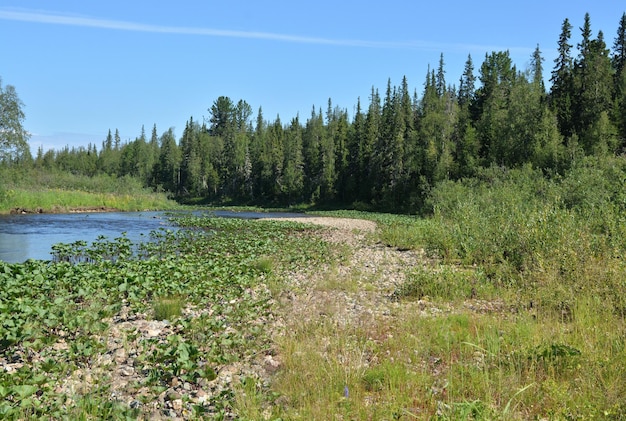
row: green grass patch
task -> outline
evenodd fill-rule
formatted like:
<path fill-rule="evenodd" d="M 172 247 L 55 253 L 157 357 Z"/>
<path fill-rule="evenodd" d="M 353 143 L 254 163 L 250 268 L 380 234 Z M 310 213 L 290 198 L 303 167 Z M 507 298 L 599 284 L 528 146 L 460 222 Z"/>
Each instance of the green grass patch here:
<path fill-rule="evenodd" d="M 155 320 L 166 320 L 171 321 L 181 316 L 182 315 L 182 311 L 185 305 L 185 301 L 182 297 L 178 296 L 174 296 L 172 297 L 160 297 L 155 299 L 153 303 L 153 316 Z"/>

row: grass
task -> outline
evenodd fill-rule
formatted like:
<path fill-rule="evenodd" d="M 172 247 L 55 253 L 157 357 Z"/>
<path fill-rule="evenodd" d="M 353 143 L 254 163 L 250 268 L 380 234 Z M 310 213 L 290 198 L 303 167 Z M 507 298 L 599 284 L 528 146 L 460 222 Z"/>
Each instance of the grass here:
<path fill-rule="evenodd" d="M 425 250 L 430 258 L 422 268 L 407 268 L 405 281 L 398 286 L 392 297 L 397 303 L 391 316 L 376 315 L 342 322 L 342 306 L 331 302 L 324 304 L 322 317 L 294 321 L 280 342 L 284 365 L 275 382 L 275 390 L 286 397 L 280 416 L 284 419 L 445 419 L 626 419 L 626 385 L 622 380 L 626 374 L 626 273 L 624 231 L 626 216 L 621 188 L 596 182 L 620 172 L 624 180 L 624 162 L 584 163 L 561 179 L 547 180 L 529 168 L 500 173 L 500 169 L 486 171 L 483 179 L 442 184 L 432 191 L 433 217 L 421 220 L 408 216 L 374 215 L 351 211 L 326 213 L 334 216 L 363 217 L 379 222 L 378 240 L 398 250 Z M 332 267 L 320 275 L 313 287 L 333 298 L 355 291 L 341 283 Z"/>
<path fill-rule="evenodd" d="M 63 379 L 63 373 L 88 365 L 105 349 L 93 337 L 106 328 L 101 321 L 117 312 L 121 298 L 128 300 L 135 312 L 146 312 L 157 297 L 185 297 L 186 304 L 211 311 L 192 320 L 183 316 L 176 321 L 177 333 L 165 341 L 147 343 L 140 362 L 153 374 L 147 386 L 157 396 L 174 376 L 183 376 L 190 385 L 214 379 L 222 364 L 250 361 L 271 349 L 279 365 L 269 384 L 249 375 L 234 382 L 223 404 L 244 419 L 324 420 L 331 419 L 431 420 L 626 419 L 626 297 L 626 214 L 623 185 L 598 182 L 609 177 L 626 179 L 623 161 L 598 162 L 584 162 L 561 178 L 547 179 L 531 167 L 517 170 L 488 169 L 472 180 L 442 183 L 431 190 L 432 216 L 424 219 L 350 211 L 326 213 L 336 216 L 361 217 L 378 221 L 379 229 L 371 240 L 397 250 L 426 251 L 419 267 L 408 267 L 393 291 L 381 291 L 376 280 L 384 271 L 367 272 L 361 267 L 345 272 L 352 258 L 349 248 L 324 244 L 310 227 L 282 222 L 200 219 L 180 220 L 180 225 L 192 228 L 150 260 L 97 266 L 54 264 L 0 265 L 3 339 L 0 348 L 7 359 L 23 346 L 34 351 L 48 350 L 61 329 L 75 341 L 65 355 L 44 360 L 14 374 L 0 373 L 0 409 L 15 418 L 46 414 L 49 405 L 59 415 L 64 403 L 49 384 Z M 138 416 L 108 402 L 105 385 L 75 399 L 72 415 L 91 417 Z M 300 312 L 289 313 L 284 328 L 269 339 L 265 326 L 279 301 L 285 311 L 303 304 Z M 360 294 L 378 294 L 387 311 L 359 307 L 350 298 Z M 302 276 L 300 285 L 292 285 L 284 278 L 293 272 Z M 271 297 L 260 293 L 259 282 L 269 283 Z M 354 317 L 347 317 L 346 305 L 353 305 Z M 34 397 L 39 390 L 45 391 L 39 404 Z"/>
<path fill-rule="evenodd" d="M 124 211 L 151 210 L 163 210 L 174 209 L 179 206 L 162 193 L 156 193 L 144 188 L 138 180 L 130 177 L 116 177 L 104 175 L 89 177 L 60 172 L 31 171 L 2 167 L 0 171 L 0 214 L 5 214 L 17 209 L 33 212 L 66 212 L 78 208 L 106 208 Z"/>
<path fill-rule="evenodd" d="M 46 212 L 67 212 L 73 209 L 89 208 L 105 208 L 123 211 L 154 210 L 172 209 L 176 207 L 175 203 L 169 200 L 162 194 L 144 192 L 137 194 L 96 193 L 80 191 L 52 190 L 37 189 L 33 190 L 25 190 L 20 189 L 7 191 L 3 200 L 0 200 L 0 213 L 8 213 L 15 209 L 33 212 L 41 211 Z"/>
<path fill-rule="evenodd" d="M 185 301 L 182 297 L 178 296 L 169 296 L 167 297 L 161 297 L 154 300 L 153 305 L 153 315 L 155 320 L 166 320 L 171 321 L 181 316 L 182 315 L 182 311 L 185 305 Z"/>

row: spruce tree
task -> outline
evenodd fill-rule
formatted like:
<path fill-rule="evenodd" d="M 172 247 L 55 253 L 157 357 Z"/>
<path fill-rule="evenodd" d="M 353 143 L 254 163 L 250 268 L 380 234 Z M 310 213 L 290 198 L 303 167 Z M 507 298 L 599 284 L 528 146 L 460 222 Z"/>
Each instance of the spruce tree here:
<path fill-rule="evenodd" d="M 572 25 L 566 17 L 561 28 L 561 32 L 558 43 L 558 56 L 554 61 L 555 65 L 551 77 L 550 81 L 552 85 L 550 93 L 550 102 L 552 109 L 556 115 L 561 134 L 567 139 L 574 134 L 573 113 L 573 104 L 575 96 L 573 66 L 573 59 L 571 55 L 572 46 L 570 42 Z"/>
<path fill-rule="evenodd" d="M 603 113 L 612 114 L 612 91 L 614 85 L 610 55 L 604 41 L 603 32 L 599 31 L 596 39 L 589 39 L 590 30 L 589 14 L 585 15 L 585 24 L 581 29 L 583 39 L 579 45 L 579 56 L 576 62 L 574 78 L 576 93 L 574 105 L 574 126 L 578 134 L 586 153 L 590 154 L 597 149 L 595 143 L 599 141 L 592 133 L 597 133 L 596 126 Z"/>
<path fill-rule="evenodd" d="M 614 115 L 613 120 L 615 121 L 622 148 L 626 147 L 626 55 L 626 12 L 621 17 L 616 37 L 614 41 L 613 48 L 612 63 L 614 75 L 614 86 L 613 90 L 614 108 Z"/>
<path fill-rule="evenodd" d="M 299 202 L 302 198 L 304 183 L 304 165 L 302 151 L 302 135 L 303 129 L 299 121 L 299 116 L 293 118 L 289 127 L 285 132 L 283 149 L 284 153 L 282 194 L 288 203 Z"/>

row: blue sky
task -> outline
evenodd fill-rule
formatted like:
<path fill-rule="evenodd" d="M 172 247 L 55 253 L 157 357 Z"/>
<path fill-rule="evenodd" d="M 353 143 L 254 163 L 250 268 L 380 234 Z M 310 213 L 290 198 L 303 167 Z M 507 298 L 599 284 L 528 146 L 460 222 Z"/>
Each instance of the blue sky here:
<path fill-rule="evenodd" d="M 447 83 L 457 85 L 467 58 L 470 53 L 477 73 L 486 53 L 508 49 L 518 69 L 525 69 L 537 43 L 543 54 L 546 83 L 550 76 L 562 22 L 567 17 L 573 25 L 572 44 L 577 44 L 585 13 L 589 11 L 594 38 L 601 29 L 608 45 L 612 46 L 620 19 L 626 8 L 620 1 L 536 1 L 514 2 L 490 1 L 423 1 L 411 0 L 361 1 L 319 0 L 305 3 L 290 1 L 111 0 L 104 2 L 77 0 L 0 0 L 0 37 L 3 41 L 0 74 L 3 85 L 14 85 L 24 105 L 26 129 L 32 133 L 30 143 L 33 150 L 95 144 L 99 148 L 109 129 L 118 129 L 123 141 L 135 139 L 144 125 L 149 136 L 154 123 L 160 135 L 172 126 L 178 138 L 190 116 L 199 121 L 210 116 L 207 110 L 220 95 L 246 100 L 256 113 L 261 106 L 265 119 L 273 121 L 278 114 L 285 125 L 298 113 L 303 121 L 310 116 L 312 106 L 326 110 L 328 99 L 352 115 L 358 99 L 367 107 L 372 86 L 384 94 L 388 78 L 397 86 L 406 75 L 410 89 L 421 93 L 428 66 L 436 68 L 443 52 Z"/>

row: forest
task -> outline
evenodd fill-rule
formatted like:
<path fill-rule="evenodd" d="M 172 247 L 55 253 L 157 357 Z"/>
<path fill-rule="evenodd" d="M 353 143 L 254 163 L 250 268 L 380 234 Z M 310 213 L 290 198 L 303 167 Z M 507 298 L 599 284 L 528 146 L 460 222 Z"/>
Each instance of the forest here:
<path fill-rule="evenodd" d="M 543 80 L 545 59 L 537 46 L 526 70 L 517 69 L 507 51 L 488 53 L 477 69 L 470 55 L 457 85 L 447 80 L 443 54 L 436 68 L 428 68 L 421 90 L 409 88 L 406 77 L 395 87 L 390 79 L 383 94 L 372 87 L 367 103 L 357 100 L 353 117 L 329 100 L 325 110 L 313 106 L 309 117 L 268 120 L 245 101 L 222 96 L 211 103 L 206 121 L 188 120 L 179 139 L 171 128 L 159 134 L 156 125 L 133 140 L 121 140 L 118 130 L 108 131 L 102 144 L 30 153 L 21 105 L 14 86 L 0 84 L 0 213 L 15 206 L 61 210 L 88 203 L 123 210 L 183 208 L 166 197 L 188 204 L 291 206 L 337 224 L 331 228 L 284 220 L 250 220 L 173 212 L 171 220 L 183 229 L 153 231 L 151 240 L 135 248 L 127 237 L 54 245 L 52 261 L 0 262 L 0 411 L 1 419 L 268 419 L 276 420 L 347 419 L 528 420 L 626 419 L 626 154 L 626 12 L 611 45 L 600 30 L 594 37 L 587 14 L 576 43 L 569 20 L 564 19 L 549 83 Z"/>
<path fill-rule="evenodd" d="M 590 15 L 586 13 L 577 44 L 572 38 L 572 24 L 565 18 L 558 41 L 558 54 L 550 74 L 548 89 L 543 77 L 545 63 L 538 45 L 531 57 L 529 68 L 521 70 L 513 63 L 507 50 L 488 53 L 478 67 L 469 54 L 457 85 L 447 79 L 443 53 L 436 68 L 427 68 L 422 90 L 410 88 L 405 76 L 397 86 L 389 80 L 383 94 L 373 86 L 365 103 L 358 99 L 352 116 L 329 99 L 325 108 L 313 106 L 309 117 L 297 115 L 288 121 L 266 119 L 260 106 L 254 118 L 251 104 L 220 95 L 208 109 L 210 117 L 202 121 L 188 120 L 179 139 L 171 128 L 159 134 L 155 124 L 149 134 L 144 127 L 134 140 L 121 141 L 118 130 L 110 130 L 101 144 L 44 151 L 41 147 L 33 158 L 27 148 L 11 148 L 2 155 L 2 166 L 49 174 L 61 173 L 79 176 L 133 177 L 144 186 L 184 203 L 224 203 L 278 205 L 314 204 L 411 213 L 427 212 L 426 197 L 440 181 L 472 178 L 483 168 L 497 167 L 513 169 L 529 165 L 551 178 L 562 175 L 587 156 L 605 157 L 623 154 L 626 143 L 626 13 L 621 17 L 613 43 L 609 46 L 602 31 L 592 34 Z"/>

